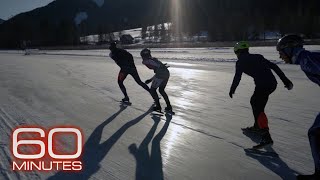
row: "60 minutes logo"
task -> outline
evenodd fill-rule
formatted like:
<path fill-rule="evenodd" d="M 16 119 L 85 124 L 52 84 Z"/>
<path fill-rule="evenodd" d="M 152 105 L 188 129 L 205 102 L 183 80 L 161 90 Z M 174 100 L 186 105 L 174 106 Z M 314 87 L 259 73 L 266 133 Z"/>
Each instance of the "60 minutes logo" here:
<path fill-rule="evenodd" d="M 41 127 L 19 127 L 14 130 L 11 138 L 12 142 L 11 151 L 15 159 L 12 162 L 12 171 L 32 171 L 36 170 L 41 171 L 53 171 L 57 170 L 68 171 L 82 171 L 82 162 L 80 161 L 82 152 L 83 142 L 83 136 L 81 131 L 79 128 L 71 126 L 65 126 L 61 127 L 55 127 L 47 130 Z M 56 145 L 55 140 L 57 135 L 64 136 L 73 136 L 75 140 L 75 150 L 72 152 L 60 152 Z"/>

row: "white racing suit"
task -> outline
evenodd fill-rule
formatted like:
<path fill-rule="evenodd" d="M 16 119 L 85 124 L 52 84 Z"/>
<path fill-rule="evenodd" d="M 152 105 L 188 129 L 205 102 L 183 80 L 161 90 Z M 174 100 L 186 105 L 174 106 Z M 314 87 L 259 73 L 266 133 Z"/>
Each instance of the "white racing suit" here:
<path fill-rule="evenodd" d="M 156 91 L 157 88 L 159 88 L 159 91 L 162 96 L 164 99 L 167 105 L 167 108 L 171 109 L 171 105 L 168 97 L 165 91 L 165 88 L 168 82 L 170 75 L 170 73 L 167 66 L 157 59 L 155 58 L 148 58 L 150 59 L 146 59 L 141 62 L 149 68 L 149 69 L 153 69 L 155 73 L 154 77 L 152 79 L 152 84 L 150 90 L 151 95 L 152 95 L 154 100 L 157 107 L 161 107 L 160 104 L 158 95 Z"/>

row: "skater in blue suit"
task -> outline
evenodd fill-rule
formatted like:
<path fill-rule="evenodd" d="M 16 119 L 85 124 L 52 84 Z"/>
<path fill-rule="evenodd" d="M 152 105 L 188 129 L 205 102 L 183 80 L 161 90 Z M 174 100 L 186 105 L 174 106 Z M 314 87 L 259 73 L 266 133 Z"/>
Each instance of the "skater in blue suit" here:
<path fill-rule="evenodd" d="M 294 64 L 298 64 L 305 73 L 308 78 L 313 82 L 320 86 L 320 53 L 311 52 L 304 49 L 303 46 L 304 40 L 299 36 L 294 34 L 290 34 L 285 36 L 278 40 L 277 47 L 277 51 L 279 51 L 280 57 L 282 59 L 287 63 Z M 318 180 L 320 179 L 320 113 L 319 113 L 310 129 L 309 128 L 308 134 L 310 145 L 315 166 L 315 173 L 311 175 L 298 175 L 297 178 L 299 180 L 309 179 Z"/>

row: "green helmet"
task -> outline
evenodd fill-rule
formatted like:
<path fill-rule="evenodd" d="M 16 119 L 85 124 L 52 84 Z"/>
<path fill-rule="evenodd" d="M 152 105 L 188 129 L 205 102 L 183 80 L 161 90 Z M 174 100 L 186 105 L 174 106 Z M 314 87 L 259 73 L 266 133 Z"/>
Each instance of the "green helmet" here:
<path fill-rule="evenodd" d="M 240 50 L 247 49 L 249 49 L 249 45 L 248 42 L 244 41 L 239 41 L 241 42 L 237 42 L 234 47 L 234 51 L 235 53 Z"/>

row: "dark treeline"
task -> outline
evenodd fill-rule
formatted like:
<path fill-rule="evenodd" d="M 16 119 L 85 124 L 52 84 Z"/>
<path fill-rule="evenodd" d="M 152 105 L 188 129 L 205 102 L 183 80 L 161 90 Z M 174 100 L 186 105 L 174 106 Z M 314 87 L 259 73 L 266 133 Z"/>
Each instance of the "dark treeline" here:
<path fill-rule="evenodd" d="M 312 38 L 315 34 L 320 32 L 320 13 L 319 9 L 320 1 L 316 0 L 270 0 L 266 1 L 258 0 L 195 0 L 194 2 L 186 1 L 186 4 L 190 3 L 191 10 L 185 11 L 186 18 L 184 20 L 184 24 L 187 24 L 186 31 L 197 31 L 201 29 L 193 29 L 199 27 L 208 30 L 211 40 L 235 40 L 246 39 L 250 36 L 257 35 L 267 31 L 278 31 L 282 34 L 289 33 L 300 33 Z M 195 12 L 191 15 L 186 11 Z M 191 19 L 193 23 L 186 23 Z"/>
<path fill-rule="evenodd" d="M 0 47 L 5 48 L 15 48 L 20 46 L 22 40 L 26 40 L 30 42 L 32 46 L 76 45 L 80 44 L 79 37 L 92 34 L 106 34 L 112 32 L 121 30 L 142 27 L 144 31 L 149 26 L 166 22 L 172 22 L 170 34 L 156 28 L 157 34 L 169 36 L 194 35 L 202 31 L 207 31 L 209 36 L 209 41 L 221 41 L 255 39 L 265 32 L 270 31 L 280 32 L 281 34 L 290 33 L 299 33 L 311 38 L 315 38 L 319 36 L 320 30 L 320 0 L 269 0 L 267 1 L 249 0 L 140 0 L 131 1 L 126 0 L 106 1 L 102 7 L 97 6 L 92 0 L 56 0 L 45 7 L 39 8 L 29 12 L 20 14 L 14 17 L 0 25 Z M 86 12 L 88 17 L 79 24 L 75 24 L 74 18 L 78 12 Z"/>

